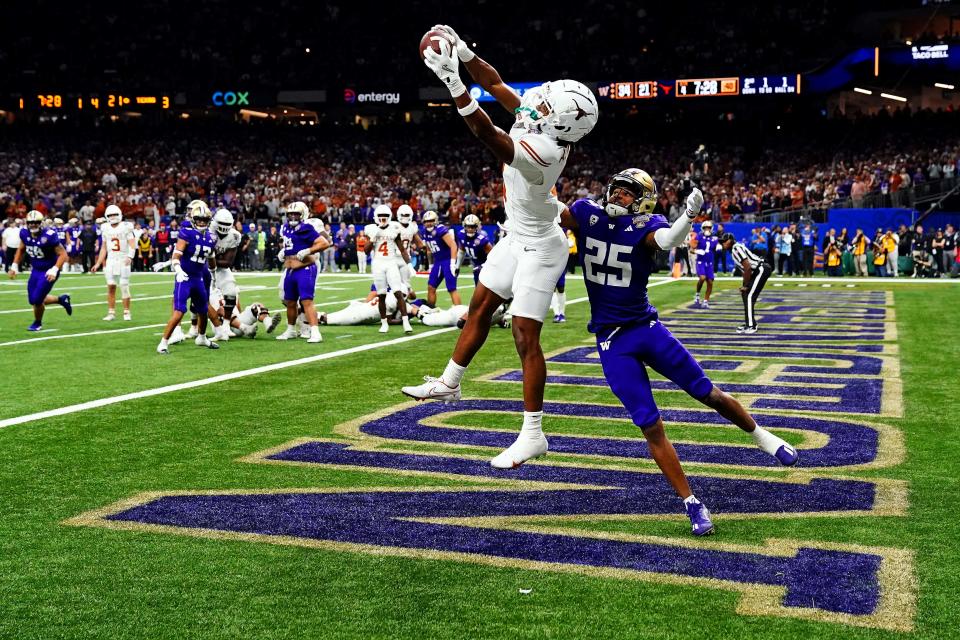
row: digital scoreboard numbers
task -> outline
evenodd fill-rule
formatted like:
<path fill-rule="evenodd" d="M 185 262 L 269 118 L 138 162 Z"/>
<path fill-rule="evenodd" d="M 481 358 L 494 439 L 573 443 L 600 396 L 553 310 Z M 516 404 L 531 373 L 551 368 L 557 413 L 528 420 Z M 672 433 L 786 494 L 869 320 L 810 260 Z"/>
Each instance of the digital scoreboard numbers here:
<path fill-rule="evenodd" d="M 171 99 L 169 95 L 138 95 L 112 94 L 55 94 L 39 93 L 30 95 L 22 95 L 16 98 L 19 109 L 28 111 L 37 110 L 93 110 L 113 110 L 143 108 L 157 108 L 166 110 L 171 108 Z"/>
<path fill-rule="evenodd" d="M 608 91 L 608 97 L 612 99 L 619 100 L 650 99 L 655 98 L 659 95 L 658 88 L 658 83 L 655 81 L 636 81 L 634 82 L 615 82 L 610 84 Z"/>
<path fill-rule="evenodd" d="M 740 94 L 745 96 L 756 95 L 796 95 L 800 93 L 800 74 L 795 75 L 743 77 L 742 80 Z"/>
<path fill-rule="evenodd" d="M 739 96 L 740 79 L 736 77 L 722 78 L 686 79 L 676 81 L 675 95 L 679 98 L 725 96 Z"/>

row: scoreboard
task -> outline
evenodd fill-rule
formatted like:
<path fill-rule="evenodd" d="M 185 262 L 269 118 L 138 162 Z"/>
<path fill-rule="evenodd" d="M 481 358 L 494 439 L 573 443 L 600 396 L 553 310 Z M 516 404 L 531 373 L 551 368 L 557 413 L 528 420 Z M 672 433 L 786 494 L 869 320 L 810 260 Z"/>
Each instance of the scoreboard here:
<path fill-rule="evenodd" d="M 22 111 L 89 111 L 143 109 L 170 110 L 173 98 L 167 94 L 153 94 L 149 95 L 116 93 L 34 93 L 32 94 L 15 94 L 10 108 Z"/>
<path fill-rule="evenodd" d="M 792 75 L 723 77 L 691 79 L 618 81 L 600 84 L 596 87 L 599 98 L 614 100 L 643 100 L 673 98 L 729 97 L 738 96 L 778 95 L 790 95 L 795 96 L 800 94 L 800 74 Z"/>

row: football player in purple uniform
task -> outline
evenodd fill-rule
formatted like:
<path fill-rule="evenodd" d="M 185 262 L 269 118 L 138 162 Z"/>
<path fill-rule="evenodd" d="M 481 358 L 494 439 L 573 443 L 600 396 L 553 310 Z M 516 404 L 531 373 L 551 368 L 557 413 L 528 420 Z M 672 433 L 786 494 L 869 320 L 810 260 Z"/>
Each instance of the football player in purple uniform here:
<path fill-rule="evenodd" d="M 432 264 L 428 279 L 428 287 L 427 298 L 429 306 L 436 306 L 437 288 L 441 282 L 445 282 L 453 305 L 461 305 L 461 299 L 457 289 L 456 262 L 457 245 L 455 235 L 453 230 L 438 222 L 438 215 L 436 211 L 427 211 L 422 218 L 424 230 L 422 239 L 431 254 Z"/>
<path fill-rule="evenodd" d="M 168 342 L 187 310 L 187 301 L 191 303 L 190 307 L 198 317 L 198 334 L 195 339 L 195 344 L 212 349 L 218 349 L 220 345 L 209 340 L 205 334 L 208 319 L 210 268 L 215 267 L 214 248 L 217 241 L 210 229 L 211 213 L 205 202 L 192 208 L 191 224 L 182 226 L 172 256 L 171 265 L 175 275 L 175 283 L 173 295 L 173 311 L 156 351 L 163 355 L 168 354 Z"/>
<path fill-rule="evenodd" d="M 709 309 L 709 302 L 712 292 L 714 277 L 714 266 L 715 254 L 719 246 L 719 239 L 712 234 L 713 223 L 709 219 L 701 224 L 701 229 L 697 237 L 696 260 L 696 270 L 698 277 L 693 305 Z M 706 281 L 706 293 L 701 303 L 700 293 L 702 286 Z"/>
<path fill-rule="evenodd" d="M 480 227 L 480 218 L 473 214 L 469 214 L 463 220 L 463 227 L 455 234 L 458 247 L 455 275 L 459 275 L 459 270 L 465 258 L 470 259 L 473 269 L 473 274 L 475 286 L 479 284 L 479 278 L 482 267 L 493 246 L 488 236 Z"/>
<path fill-rule="evenodd" d="M 21 246 L 17 249 L 7 275 L 12 279 L 17 276 L 25 252 L 30 257 L 31 271 L 27 286 L 28 300 L 34 311 L 34 322 L 28 327 L 28 331 L 41 331 L 46 304 L 60 304 L 69 315 L 73 315 L 69 295 L 51 296 L 50 292 L 59 277 L 61 268 L 68 258 L 67 252 L 60 240 L 58 233 L 52 228 L 42 229 L 44 217 L 40 211 L 32 210 L 26 215 L 26 227 L 20 229 Z"/>
<path fill-rule="evenodd" d="M 665 435 L 662 419 L 653 397 L 646 368 L 650 367 L 671 380 L 689 394 L 750 434 L 757 446 L 786 466 L 795 464 L 799 458 L 796 450 L 780 438 L 758 426 L 752 417 L 736 399 L 714 386 L 699 364 L 659 320 L 656 308 L 648 302 L 647 285 L 656 252 L 680 245 L 689 233 L 692 219 L 698 215 L 704 198 L 697 188 L 687 197 L 686 212 L 671 226 L 663 216 L 653 214 L 657 199 L 656 185 L 645 171 L 629 169 L 614 176 L 599 204 L 587 199 L 579 200 L 561 214 L 561 224 L 575 232 L 591 310 L 590 332 L 595 333 L 602 368 L 612 391 L 619 398 L 646 439 L 651 455 L 685 505 L 695 536 L 713 533 L 709 511 L 693 494 L 673 446 Z"/>
<path fill-rule="evenodd" d="M 330 245 L 330 241 L 306 221 L 308 210 L 304 202 L 293 202 L 287 208 L 287 222 L 282 228 L 284 264 L 285 270 L 283 281 L 283 300 L 287 310 L 287 329 L 275 339 L 280 340 L 296 339 L 299 335 L 296 324 L 299 309 L 301 305 L 310 327 L 310 336 L 306 342 L 315 343 L 323 342 L 319 329 L 317 312 L 314 305 L 315 285 L 317 277 L 317 265 L 312 255 L 322 251 Z"/>

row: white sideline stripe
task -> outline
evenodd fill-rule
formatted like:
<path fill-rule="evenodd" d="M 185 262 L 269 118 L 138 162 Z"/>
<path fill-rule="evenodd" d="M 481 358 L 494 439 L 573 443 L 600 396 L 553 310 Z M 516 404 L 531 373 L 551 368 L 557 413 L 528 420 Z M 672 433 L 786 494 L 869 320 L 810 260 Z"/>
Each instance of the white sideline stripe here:
<path fill-rule="evenodd" d="M 135 298 L 131 298 L 131 302 L 148 301 L 162 299 L 172 299 L 172 294 L 165 294 L 167 295 L 150 296 Z M 99 305 L 104 305 L 105 301 L 94 301 L 92 302 L 77 303 L 70 305 L 74 308 Z M 33 312 L 32 306 L 31 308 L 7 310 L 0 311 L 0 314 L 8 314 L 26 312 Z M 265 285 L 246 286 L 245 290 L 250 291 L 269 289 L 273 288 Z M 56 307 L 63 308 L 58 305 L 49 305 L 49 307 Z"/>
<path fill-rule="evenodd" d="M 0 429 L 48 418 L 61 416 L 132 400 L 155 396 L 260 374 L 353 354 L 417 340 L 457 330 L 457 327 L 445 327 L 410 336 L 406 336 L 385 341 L 366 344 L 336 351 L 219 375 L 208 378 L 165 386 L 81 403 L 21 416 L 0 420 Z M 567 305 L 588 301 L 588 296 L 567 301 Z M 663 280 L 648 286 L 656 286 L 673 282 L 673 280 Z"/>
<path fill-rule="evenodd" d="M 138 330 L 165 326 L 165 322 L 160 324 L 156 324 L 128 327 L 120 329 L 104 330 L 79 333 L 57 335 L 26 339 L 0 343 L 0 347 L 24 344 L 50 340 L 72 338 L 134 331 Z"/>

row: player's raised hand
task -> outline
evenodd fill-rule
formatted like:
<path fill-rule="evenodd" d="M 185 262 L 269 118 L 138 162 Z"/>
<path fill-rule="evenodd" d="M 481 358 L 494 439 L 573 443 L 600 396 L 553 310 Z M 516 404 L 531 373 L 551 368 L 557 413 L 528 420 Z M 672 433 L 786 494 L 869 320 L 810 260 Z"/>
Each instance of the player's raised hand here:
<path fill-rule="evenodd" d="M 691 219 L 696 218 L 699 214 L 704 202 L 703 194 L 699 189 L 695 187 L 688 196 L 686 200 L 686 215 Z"/>
<path fill-rule="evenodd" d="M 429 69 L 435 73 L 440 80 L 444 83 L 454 96 L 462 94 L 465 90 L 458 71 L 459 60 L 452 50 L 451 45 L 448 41 L 441 39 L 438 43 L 440 54 L 428 47 L 424 52 L 424 62 Z"/>
<path fill-rule="evenodd" d="M 455 44 L 455 47 L 459 60 L 463 62 L 467 62 L 471 60 L 475 57 L 475 54 L 463 40 L 458 35 L 454 29 L 448 25 L 435 25 L 432 30 L 444 31 L 449 34 Z"/>

